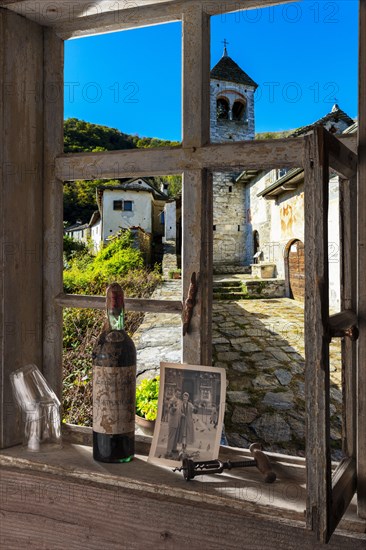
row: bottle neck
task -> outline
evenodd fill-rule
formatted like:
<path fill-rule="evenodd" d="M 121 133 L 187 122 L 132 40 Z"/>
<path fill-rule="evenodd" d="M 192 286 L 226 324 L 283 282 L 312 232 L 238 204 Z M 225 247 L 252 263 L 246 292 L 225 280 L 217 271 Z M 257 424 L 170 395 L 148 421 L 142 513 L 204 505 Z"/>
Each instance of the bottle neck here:
<path fill-rule="evenodd" d="M 124 330 L 124 323 L 125 319 L 124 312 L 124 298 L 123 291 L 119 284 L 114 283 L 109 286 L 107 290 L 106 303 L 107 317 L 109 325 L 110 330 Z"/>

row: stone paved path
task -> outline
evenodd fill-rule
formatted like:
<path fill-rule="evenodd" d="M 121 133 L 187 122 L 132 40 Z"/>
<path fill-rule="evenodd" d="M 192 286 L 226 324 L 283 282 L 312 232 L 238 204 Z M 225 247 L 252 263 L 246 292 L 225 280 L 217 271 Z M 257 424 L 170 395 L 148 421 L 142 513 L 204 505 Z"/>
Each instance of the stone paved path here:
<path fill-rule="evenodd" d="M 149 313 L 144 315 L 144 320 L 137 331 L 134 335 L 134 340 L 137 350 L 137 373 L 138 379 L 155 376 L 159 371 L 160 362 L 181 362 L 181 319 L 179 315 L 175 314 L 163 314 Z M 152 296 L 152 299 L 181 300 L 181 280 L 166 280 L 160 287 L 156 289 Z"/>
<path fill-rule="evenodd" d="M 228 382 L 225 424 L 229 444 L 245 448 L 254 441 L 261 441 L 266 449 L 303 455 L 305 423 L 304 378 L 303 305 L 293 300 L 282 298 L 274 299 L 230 301 L 215 301 L 213 308 L 213 364 L 226 370 Z M 147 314 L 135 337 L 138 355 L 138 372 L 141 377 L 158 372 L 160 361 L 181 362 L 181 332 L 179 315 L 162 314 Z M 334 458 L 338 457 L 341 438 L 341 412 L 342 396 L 339 387 L 341 376 L 340 342 L 331 345 L 331 434 Z M 166 281 L 154 294 L 154 298 L 180 299 L 181 281 Z"/>

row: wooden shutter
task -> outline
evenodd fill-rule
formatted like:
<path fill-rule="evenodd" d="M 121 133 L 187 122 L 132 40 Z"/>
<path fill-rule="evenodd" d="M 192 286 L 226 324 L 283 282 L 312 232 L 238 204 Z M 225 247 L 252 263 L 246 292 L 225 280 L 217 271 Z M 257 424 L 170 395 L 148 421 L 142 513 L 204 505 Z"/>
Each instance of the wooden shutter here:
<path fill-rule="evenodd" d="M 357 222 L 356 187 L 357 156 L 322 127 L 318 127 L 307 138 L 305 166 L 305 273 L 306 277 L 305 306 L 305 372 L 307 419 L 307 526 L 317 534 L 317 539 L 324 543 L 328 541 L 353 497 L 356 487 L 355 427 L 356 411 L 356 357 L 354 340 L 357 336 L 356 295 L 357 290 L 355 282 L 356 266 L 356 227 Z M 345 453 L 346 457 L 332 474 L 330 446 L 330 415 L 329 410 L 330 388 L 329 363 L 329 344 L 333 337 L 344 337 L 342 360 L 343 377 Z M 329 176 L 330 167 L 344 177 L 340 184 L 341 250 L 341 299 L 343 312 L 329 316 L 328 232 Z"/>

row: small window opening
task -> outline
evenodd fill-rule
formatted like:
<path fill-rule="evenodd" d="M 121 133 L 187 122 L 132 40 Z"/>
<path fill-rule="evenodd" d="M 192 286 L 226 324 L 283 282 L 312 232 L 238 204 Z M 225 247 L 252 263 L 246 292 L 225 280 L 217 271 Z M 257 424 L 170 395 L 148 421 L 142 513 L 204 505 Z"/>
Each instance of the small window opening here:
<path fill-rule="evenodd" d="M 123 210 L 126 211 L 132 211 L 132 207 L 133 203 L 132 201 L 127 200 L 123 202 Z"/>
<path fill-rule="evenodd" d="M 230 194 L 232 191 L 232 186 L 229 186 L 229 190 L 228 188 Z"/>
<path fill-rule="evenodd" d="M 216 225 L 213 225 L 213 231 L 216 231 Z"/>
<path fill-rule="evenodd" d="M 122 210 L 122 200 L 114 200 L 113 203 L 113 210 Z"/>
<path fill-rule="evenodd" d="M 238 225 L 238 231 L 240 231 L 240 225 Z"/>
<path fill-rule="evenodd" d="M 280 178 L 287 174 L 287 172 L 290 170 L 287 168 L 282 168 L 278 169 L 278 178 Z"/>

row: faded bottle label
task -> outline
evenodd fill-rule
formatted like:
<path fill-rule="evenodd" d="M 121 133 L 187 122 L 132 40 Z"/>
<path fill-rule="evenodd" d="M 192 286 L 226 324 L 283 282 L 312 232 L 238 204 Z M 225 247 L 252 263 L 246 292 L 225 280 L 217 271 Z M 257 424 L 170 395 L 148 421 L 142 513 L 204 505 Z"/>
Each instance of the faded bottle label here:
<path fill-rule="evenodd" d="M 136 379 L 135 374 L 136 370 L 136 366 L 124 367 L 107 367 L 93 366 L 93 431 L 100 433 L 111 434 L 121 434 L 134 432 L 135 428 L 135 389 Z"/>

